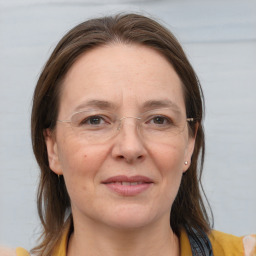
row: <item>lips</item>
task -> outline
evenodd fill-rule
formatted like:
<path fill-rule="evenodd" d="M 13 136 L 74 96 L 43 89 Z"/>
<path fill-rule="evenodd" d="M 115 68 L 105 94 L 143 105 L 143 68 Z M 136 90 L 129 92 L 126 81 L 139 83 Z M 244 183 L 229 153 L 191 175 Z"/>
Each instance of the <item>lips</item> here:
<path fill-rule="evenodd" d="M 102 182 L 102 183 L 106 184 L 107 183 L 114 183 L 118 182 L 125 183 L 125 182 L 132 183 L 153 183 L 153 180 L 145 176 L 141 176 L 137 175 L 138 176 L 133 176 L 129 177 L 124 175 L 120 175 L 118 176 L 114 176 L 107 179 Z"/>
<path fill-rule="evenodd" d="M 129 177 L 121 175 L 119 176 L 110 177 L 102 182 L 107 188 L 116 193 L 123 196 L 134 196 L 146 191 L 148 189 L 153 185 L 153 180 L 147 177 L 143 176 L 133 176 Z"/>
<path fill-rule="evenodd" d="M 141 184 L 143 184 L 143 182 L 128 182 L 122 181 L 124 182 L 112 182 L 108 184 L 116 184 L 128 186 L 133 186 Z"/>

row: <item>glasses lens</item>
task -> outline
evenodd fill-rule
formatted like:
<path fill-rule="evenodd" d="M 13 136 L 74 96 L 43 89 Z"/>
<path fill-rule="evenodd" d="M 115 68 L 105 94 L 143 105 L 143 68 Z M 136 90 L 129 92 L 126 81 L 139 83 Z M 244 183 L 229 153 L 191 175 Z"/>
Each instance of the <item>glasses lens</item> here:
<path fill-rule="evenodd" d="M 147 112 L 143 115 L 143 117 L 141 121 L 141 130 L 146 139 L 153 140 L 160 142 L 167 142 L 170 137 L 176 136 L 181 133 L 184 129 L 186 124 L 186 120 L 181 115 L 175 111 L 169 108 L 162 108 L 164 109 L 160 109 Z"/>
<path fill-rule="evenodd" d="M 115 115 L 111 113 L 103 111 L 103 112 L 96 111 L 92 110 L 93 111 L 84 111 L 78 112 L 73 115 L 71 119 L 71 123 L 74 131 L 77 135 L 91 143 L 96 142 L 94 143 L 103 142 L 108 139 L 114 135 L 117 129 L 117 124 L 116 119 L 117 120 Z"/>

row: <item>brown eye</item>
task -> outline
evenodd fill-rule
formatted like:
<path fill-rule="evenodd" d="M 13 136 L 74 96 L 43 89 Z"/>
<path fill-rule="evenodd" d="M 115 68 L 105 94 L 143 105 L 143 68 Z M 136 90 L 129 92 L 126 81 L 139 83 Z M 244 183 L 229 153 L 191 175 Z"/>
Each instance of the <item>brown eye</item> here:
<path fill-rule="evenodd" d="M 103 123 L 105 123 L 105 121 L 101 116 L 95 115 L 96 116 L 91 116 L 82 121 L 81 124 L 95 125 L 99 125 Z"/>
<path fill-rule="evenodd" d="M 164 124 L 168 123 L 168 121 L 166 117 L 161 116 L 157 116 L 152 119 L 153 123 L 158 124 Z"/>
<path fill-rule="evenodd" d="M 157 115 L 152 117 L 148 120 L 148 123 L 152 125 L 162 126 L 171 125 L 172 123 L 171 119 L 165 116 L 161 115 Z"/>

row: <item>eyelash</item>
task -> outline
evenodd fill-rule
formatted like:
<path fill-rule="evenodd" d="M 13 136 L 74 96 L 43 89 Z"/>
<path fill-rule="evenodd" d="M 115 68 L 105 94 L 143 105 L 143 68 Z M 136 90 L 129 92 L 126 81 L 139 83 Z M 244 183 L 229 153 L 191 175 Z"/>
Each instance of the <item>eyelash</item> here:
<path fill-rule="evenodd" d="M 147 118 L 148 121 L 146 122 L 150 122 L 155 120 L 155 122 L 157 118 L 163 119 L 161 120 L 166 123 L 161 124 L 153 123 L 159 125 L 169 124 L 171 124 L 174 122 L 171 120 L 172 119 L 164 115 L 154 115 L 149 118 Z"/>
<path fill-rule="evenodd" d="M 90 116 L 82 120 L 79 124 L 79 125 L 83 125 L 87 124 L 89 125 L 93 125 L 93 124 L 88 122 L 92 121 L 92 119 L 99 119 L 101 123 L 102 119 L 104 122 L 105 123 L 111 123 L 111 121 L 107 122 L 106 120 L 107 118 L 101 115 L 94 115 Z M 95 124 L 98 125 L 100 124 Z"/>

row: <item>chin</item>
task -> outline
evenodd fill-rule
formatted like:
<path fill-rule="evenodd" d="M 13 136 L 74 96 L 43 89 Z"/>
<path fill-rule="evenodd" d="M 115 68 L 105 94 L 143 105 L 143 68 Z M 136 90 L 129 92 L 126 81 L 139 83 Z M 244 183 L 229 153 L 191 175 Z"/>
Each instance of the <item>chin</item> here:
<path fill-rule="evenodd" d="M 142 207 L 141 206 L 137 207 L 128 206 L 124 206 L 120 208 L 111 213 L 106 223 L 114 228 L 128 230 L 141 228 L 151 224 L 155 220 L 156 216 L 153 213 L 153 212 L 148 209 L 142 209 Z M 107 217 L 106 214 L 105 217 Z"/>

